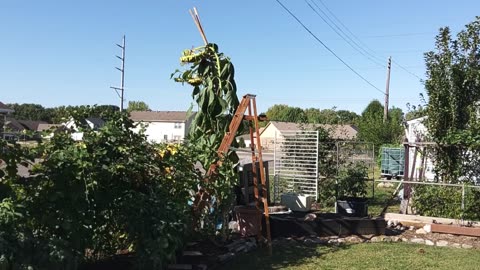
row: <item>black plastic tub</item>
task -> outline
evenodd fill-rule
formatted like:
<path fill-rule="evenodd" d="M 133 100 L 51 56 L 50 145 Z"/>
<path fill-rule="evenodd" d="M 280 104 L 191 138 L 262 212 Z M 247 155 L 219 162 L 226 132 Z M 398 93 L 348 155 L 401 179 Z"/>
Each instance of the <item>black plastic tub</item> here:
<path fill-rule="evenodd" d="M 337 200 L 336 211 L 339 214 L 343 216 L 358 217 L 364 217 L 368 216 L 368 199 L 364 198 L 344 198 L 346 199 L 341 199 Z"/>

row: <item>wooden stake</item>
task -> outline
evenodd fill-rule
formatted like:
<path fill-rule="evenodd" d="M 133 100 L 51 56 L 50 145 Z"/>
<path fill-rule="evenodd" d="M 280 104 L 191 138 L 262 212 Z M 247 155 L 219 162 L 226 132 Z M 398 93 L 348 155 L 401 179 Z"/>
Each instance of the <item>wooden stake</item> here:
<path fill-rule="evenodd" d="M 202 26 L 200 21 L 200 17 L 199 17 L 197 9 L 194 7 L 193 11 L 191 10 L 189 10 L 190 15 L 191 15 L 193 20 L 196 25 L 205 44 L 206 46 L 208 43 L 208 42 Z"/>

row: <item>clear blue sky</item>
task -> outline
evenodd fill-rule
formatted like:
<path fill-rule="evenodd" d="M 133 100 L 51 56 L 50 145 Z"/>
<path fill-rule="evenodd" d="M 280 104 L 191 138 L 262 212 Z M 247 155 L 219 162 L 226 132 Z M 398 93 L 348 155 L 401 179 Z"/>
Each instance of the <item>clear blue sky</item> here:
<path fill-rule="evenodd" d="M 219 44 L 221 50 L 230 56 L 236 68 L 236 78 L 239 94 L 256 93 L 259 110 L 264 111 L 273 104 L 285 104 L 302 107 L 349 109 L 360 113 L 372 98 L 383 101 L 383 95 L 360 79 L 327 51 L 316 41 L 273 0 L 220 1 L 166 0 L 159 1 L 95 0 L 72 1 L 32 0 L 0 0 L 0 101 L 6 103 L 19 102 L 37 103 L 47 106 L 91 104 L 119 104 L 118 96 L 108 87 L 119 85 L 120 74 L 114 67 L 120 64 L 114 55 L 121 53 L 115 44 L 120 42 L 123 34 L 127 35 L 126 78 L 126 100 L 145 100 L 153 110 L 186 110 L 191 102 L 191 88 L 170 81 L 170 75 L 179 65 L 178 59 L 182 50 L 203 44 L 188 12 L 195 5 L 198 9 L 209 41 Z M 365 45 L 386 62 L 389 55 L 397 62 L 423 79 L 425 71 L 422 53 L 433 48 L 434 37 L 440 27 L 449 26 L 456 32 L 479 15 L 480 0 L 459 0 L 455 1 L 429 0 L 380 1 L 322 0 L 329 8 Z M 381 90 L 385 88 L 386 71 L 356 51 L 336 35 L 308 6 L 303 0 L 282 0 L 284 4 L 294 12 L 314 33 L 351 66 Z M 393 65 L 391 79 L 391 104 L 404 109 L 407 102 L 418 104 L 423 87 L 417 78 Z"/>

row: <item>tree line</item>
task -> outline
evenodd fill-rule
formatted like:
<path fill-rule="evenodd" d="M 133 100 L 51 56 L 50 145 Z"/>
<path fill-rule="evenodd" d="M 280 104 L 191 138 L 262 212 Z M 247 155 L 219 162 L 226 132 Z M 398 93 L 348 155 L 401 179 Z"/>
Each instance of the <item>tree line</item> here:
<path fill-rule="evenodd" d="M 266 114 L 269 120 L 274 121 L 317 124 L 350 124 L 358 127 L 358 139 L 373 143 L 377 146 L 385 144 L 400 144 L 404 129 L 403 125 L 404 117 L 403 111 L 399 108 L 393 107 L 389 109 L 387 120 L 383 121 L 384 115 L 384 106 L 377 100 L 373 100 L 367 106 L 360 115 L 354 112 L 346 110 L 326 109 L 321 110 L 314 108 L 303 109 L 298 107 L 291 107 L 287 105 L 280 104 L 274 105 L 267 110 Z"/>
<path fill-rule="evenodd" d="M 92 107 L 88 105 L 71 106 L 45 107 L 39 104 L 27 103 L 19 104 L 17 103 L 5 104 L 15 111 L 11 115 L 14 119 L 23 120 L 44 121 L 49 123 L 58 124 L 64 122 L 66 118 L 74 112 L 86 112 L 88 117 L 99 117 L 104 114 L 119 111 L 119 107 L 115 105 L 98 105 Z M 130 112 L 135 110 L 144 111 L 150 110 L 149 106 L 144 101 L 129 101 L 127 111 Z"/>

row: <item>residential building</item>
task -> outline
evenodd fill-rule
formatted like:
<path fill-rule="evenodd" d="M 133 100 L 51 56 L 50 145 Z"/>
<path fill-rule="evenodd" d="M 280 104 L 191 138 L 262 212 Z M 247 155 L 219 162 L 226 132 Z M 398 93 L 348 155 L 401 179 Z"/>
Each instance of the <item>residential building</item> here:
<path fill-rule="evenodd" d="M 7 120 L 7 115 L 14 112 L 15 111 L 8 107 L 4 104 L 5 103 L 0 102 L 0 137 L 3 138 L 4 138 L 4 134 L 5 124 Z"/>
<path fill-rule="evenodd" d="M 179 142 L 185 139 L 193 118 L 193 114 L 189 116 L 186 111 L 132 111 L 129 118 L 138 124 L 144 124 L 145 132 L 149 141 L 154 142 L 170 142 L 172 141 Z"/>
<path fill-rule="evenodd" d="M 408 166 L 408 177 L 414 179 L 408 179 L 411 180 L 422 178 L 430 181 L 435 179 L 434 164 L 431 153 L 434 149 L 430 146 L 428 150 L 426 147 L 419 145 L 415 147 L 416 143 L 420 143 L 425 142 L 428 135 L 428 130 L 424 123 L 427 118 L 426 116 L 406 121 L 405 134 L 406 143 L 410 145 L 409 150 L 405 153 L 405 157 L 408 162 L 405 166 Z"/>
<path fill-rule="evenodd" d="M 313 124 L 309 124 L 286 122 L 270 121 L 261 133 L 260 136 L 263 149 L 273 149 L 275 140 L 275 138 L 283 137 L 282 132 L 305 130 L 314 130 L 318 127 L 321 127 L 329 131 L 332 138 L 336 140 L 340 140 L 344 141 L 355 140 L 358 132 L 357 128 L 353 125 L 346 124 L 344 125 Z"/>

